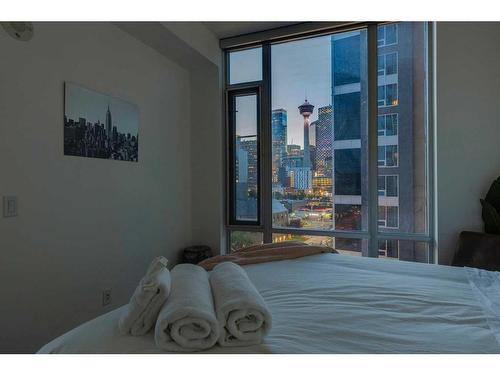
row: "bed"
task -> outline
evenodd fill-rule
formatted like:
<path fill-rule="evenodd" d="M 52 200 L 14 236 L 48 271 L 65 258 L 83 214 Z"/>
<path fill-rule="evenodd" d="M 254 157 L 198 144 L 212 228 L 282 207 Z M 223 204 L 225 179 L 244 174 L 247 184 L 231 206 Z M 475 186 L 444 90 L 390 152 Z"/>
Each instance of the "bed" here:
<path fill-rule="evenodd" d="M 319 254 L 298 259 L 244 266 L 246 271 L 264 298 L 273 315 L 273 328 L 261 345 L 235 348 L 223 348 L 218 345 L 202 353 L 500 353 L 499 335 L 491 324 L 492 320 L 469 280 L 467 270 L 463 268 L 333 254 Z M 48 343 L 40 349 L 38 353 L 164 353 L 155 346 L 153 332 L 141 337 L 123 336 L 118 331 L 117 322 L 124 306 L 81 325 Z"/>

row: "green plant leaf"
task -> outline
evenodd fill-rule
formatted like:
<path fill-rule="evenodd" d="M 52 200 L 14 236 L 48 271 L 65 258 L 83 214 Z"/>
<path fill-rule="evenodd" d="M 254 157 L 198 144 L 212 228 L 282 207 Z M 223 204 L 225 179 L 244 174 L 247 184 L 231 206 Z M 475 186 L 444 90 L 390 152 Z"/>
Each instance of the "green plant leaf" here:
<path fill-rule="evenodd" d="M 485 228 L 486 233 L 496 234 L 500 234 L 500 216 L 498 212 L 492 204 L 485 200 L 481 199 L 482 209 L 482 217 L 484 222 Z"/>

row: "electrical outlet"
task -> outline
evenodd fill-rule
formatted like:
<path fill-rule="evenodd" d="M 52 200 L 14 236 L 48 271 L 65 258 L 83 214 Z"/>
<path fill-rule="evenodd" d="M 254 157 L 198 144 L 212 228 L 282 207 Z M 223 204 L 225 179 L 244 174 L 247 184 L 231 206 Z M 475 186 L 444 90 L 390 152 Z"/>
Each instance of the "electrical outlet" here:
<path fill-rule="evenodd" d="M 112 299 L 111 290 L 112 289 L 107 289 L 102 291 L 102 306 L 106 306 L 110 304 Z"/>

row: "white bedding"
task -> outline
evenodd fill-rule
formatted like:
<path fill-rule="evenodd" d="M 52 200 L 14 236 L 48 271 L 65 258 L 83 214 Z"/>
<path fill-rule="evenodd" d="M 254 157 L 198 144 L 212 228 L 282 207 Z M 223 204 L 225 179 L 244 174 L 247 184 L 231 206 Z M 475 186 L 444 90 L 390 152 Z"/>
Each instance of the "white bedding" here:
<path fill-rule="evenodd" d="M 500 353 L 500 346 L 490 328 L 484 312 L 469 284 L 465 270 L 461 268 L 349 256 L 337 254 L 321 254 L 298 259 L 245 266 L 247 273 L 267 303 L 273 317 L 273 326 L 263 344 L 249 347 L 223 348 L 218 345 L 202 353 Z M 86 323 L 53 340 L 40 349 L 39 353 L 164 353 L 155 346 L 152 332 L 142 337 L 122 336 L 118 330 L 118 320 L 124 306 Z"/>
<path fill-rule="evenodd" d="M 465 267 L 467 274 L 473 293 L 483 309 L 489 325 L 498 342 L 500 343 L 500 272 L 492 272 L 484 270 Z"/>

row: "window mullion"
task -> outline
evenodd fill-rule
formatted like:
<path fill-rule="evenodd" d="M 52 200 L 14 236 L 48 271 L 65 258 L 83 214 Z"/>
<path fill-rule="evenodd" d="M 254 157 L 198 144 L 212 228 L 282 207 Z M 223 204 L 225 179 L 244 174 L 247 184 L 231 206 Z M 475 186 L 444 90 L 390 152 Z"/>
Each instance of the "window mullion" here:
<path fill-rule="evenodd" d="M 377 122 L 378 118 L 378 74 L 377 35 L 377 24 L 373 23 L 368 26 L 367 36 L 368 62 L 368 75 L 367 79 L 368 85 L 368 182 L 369 186 L 368 193 L 368 234 L 369 232 L 368 256 L 373 257 L 378 257 L 378 240 L 377 236 L 378 230 L 378 152 L 378 126 Z"/>
<path fill-rule="evenodd" d="M 269 43 L 264 43 L 262 47 L 262 64 L 263 80 L 261 100 L 261 132 L 262 136 L 261 143 L 261 179 L 260 183 L 261 191 L 261 203 L 262 223 L 264 228 L 263 237 L 264 243 L 272 243 L 272 142 L 271 119 L 271 47 Z"/>

